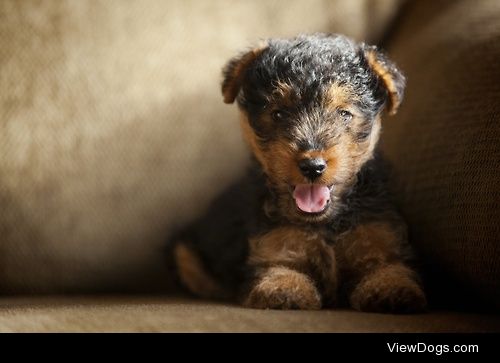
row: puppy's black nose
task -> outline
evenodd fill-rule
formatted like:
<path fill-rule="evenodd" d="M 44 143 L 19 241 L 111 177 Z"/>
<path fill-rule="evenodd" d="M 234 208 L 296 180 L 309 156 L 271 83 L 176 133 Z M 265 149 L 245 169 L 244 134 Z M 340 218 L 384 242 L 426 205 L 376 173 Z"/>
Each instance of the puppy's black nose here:
<path fill-rule="evenodd" d="M 298 165 L 301 172 L 304 176 L 312 180 L 317 178 L 322 175 L 325 170 L 327 165 L 324 159 L 320 158 L 314 158 L 312 159 L 303 159 L 299 161 Z"/>

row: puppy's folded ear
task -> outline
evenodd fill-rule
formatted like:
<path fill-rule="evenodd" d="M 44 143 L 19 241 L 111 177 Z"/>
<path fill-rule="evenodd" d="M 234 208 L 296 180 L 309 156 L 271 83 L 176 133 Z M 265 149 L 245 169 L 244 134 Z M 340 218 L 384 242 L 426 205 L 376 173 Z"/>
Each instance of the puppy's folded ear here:
<path fill-rule="evenodd" d="M 363 48 L 365 57 L 369 66 L 381 82 L 387 93 L 387 110 L 390 115 L 394 115 L 397 111 L 403 99 L 406 80 L 404 76 L 394 63 L 388 59 L 386 55 L 380 51 L 374 46 L 365 46 Z"/>
<path fill-rule="evenodd" d="M 233 103 L 237 96 L 243 83 L 245 73 L 248 68 L 262 53 L 267 47 L 266 43 L 259 46 L 245 53 L 243 53 L 231 59 L 226 65 L 223 70 L 222 94 L 223 94 L 225 103 Z"/>

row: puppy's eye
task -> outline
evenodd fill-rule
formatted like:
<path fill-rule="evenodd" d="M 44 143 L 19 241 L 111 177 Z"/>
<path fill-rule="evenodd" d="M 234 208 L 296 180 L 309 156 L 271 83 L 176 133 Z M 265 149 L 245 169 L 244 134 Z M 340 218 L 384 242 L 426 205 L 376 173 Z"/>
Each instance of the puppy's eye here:
<path fill-rule="evenodd" d="M 353 114 L 350 112 L 346 110 L 339 110 L 338 112 L 339 114 L 344 120 L 349 121 L 353 118 Z"/>
<path fill-rule="evenodd" d="M 277 122 L 283 121 L 285 119 L 286 115 L 286 114 L 284 111 L 280 110 L 274 110 L 271 115 L 273 120 Z"/>

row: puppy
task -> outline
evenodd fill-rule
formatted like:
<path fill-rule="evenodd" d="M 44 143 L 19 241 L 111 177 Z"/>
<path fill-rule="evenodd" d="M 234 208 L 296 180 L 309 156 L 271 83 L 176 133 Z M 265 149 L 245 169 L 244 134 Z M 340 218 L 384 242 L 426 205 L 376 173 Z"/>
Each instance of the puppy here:
<path fill-rule="evenodd" d="M 207 213 L 173 239 L 169 248 L 180 283 L 194 294 L 202 297 L 239 299 L 247 307 L 281 309 L 316 309 L 347 304 L 358 310 L 382 312 L 416 312 L 425 309 L 426 299 L 416 274 L 409 266 L 411 252 L 407 241 L 405 224 L 395 210 L 387 193 L 383 162 L 377 150 L 383 110 L 395 114 L 403 98 L 405 78 L 395 65 L 375 47 L 357 43 L 341 35 L 314 34 L 288 39 L 273 39 L 230 60 L 223 70 L 222 94 L 226 103 L 237 101 L 241 114 L 240 122 L 244 137 L 252 152 L 253 161 L 246 175 L 215 200 Z"/>

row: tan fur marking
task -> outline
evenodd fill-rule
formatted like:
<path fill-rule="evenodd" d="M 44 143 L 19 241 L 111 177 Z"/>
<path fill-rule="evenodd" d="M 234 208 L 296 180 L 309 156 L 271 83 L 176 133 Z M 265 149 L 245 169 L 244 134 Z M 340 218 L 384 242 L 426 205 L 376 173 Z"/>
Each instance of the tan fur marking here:
<path fill-rule="evenodd" d="M 379 114 L 374 121 L 374 123 L 372 127 L 372 131 L 369 138 L 368 137 L 367 144 L 368 142 L 367 154 L 370 154 L 370 159 L 373 155 L 374 150 L 378 142 L 380 136 L 381 126 L 381 118 Z"/>
<path fill-rule="evenodd" d="M 250 148 L 253 154 L 257 159 L 262 166 L 265 172 L 268 174 L 269 170 L 267 158 L 259 146 L 259 141 L 252 128 L 245 113 L 240 111 L 240 126 L 242 131 L 242 135 L 244 139 Z"/>
<path fill-rule="evenodd" d="M 378 61 L 377 56 L 375 51 L 367 51 L 366 56 L 368 63 L 373 70 L 382 80 L 389 94 L 390 104 L 387 112 L 391 115 L 395 114 L 402 100 L 399 98 L 397 90 L 393 77 L 388 70 L 382 63 Z"/>
<path fill-rule="evenodd" d="M 198 296 L 206 298 L 211 298 L 224 297 L 225 295 L 224 291 L 206 271 L 198 255 L 181 242 L 175 247 L 174 254 L 180 280 L 189 291 Z"/>
<path fill-rule="evenodd" d="M 349 151 L 349 155 L 351 156 L 356 167 L 360 167 L 367 161 L 373 157 L 373 153 L 376 146 L 380 137 L 381 123 L 380 114 L 373 122 L 372 130 L 368 138 L 364 142 L 360 142 L 352 140 L 349 136 L 343 136 L 350 139 L 340 143 L 341 144 L 346 145 Z M 357 127 L 353 124 L 353 128 Z"/>
<path fill-rule="evenodd" d="M 275 182 L 294 184 L 305 182 L 305 178 L 301 174 L 298 168 L 296 152 L 286 140 L 277 140 L 269 144 L 269 150 L 266 154 L 268 159 L 269 169 L 271 173 L 270 176 Z"/>
<path fill-rule="evenodd" d="M 311 279 L 306 275 L 288 268 L 279 266 L 267 269 L 261 275 L 256 283 L 251 290 L 243 304 L 248 307 L 264 309 L 293 309 L 316 310 L 321 308 L 321 298 Z"/>
<path fill-rule="evenodd" d="M 334 83 L 328 90 L 326 93 L 325 103 L 326 107 L 332 110 L 341 109 L 349 109 L 352 105 L 354 101 L 358 100 L 358 96 L 354 94 L 351 88 L 346 85 L 341 85 Z"/>
<path fill-rule="evenodd" d="M 296 151 L 292 149 L 290 145 L 285 140 L 278 140 L 273 142 L 268 145 L 265 151 L 261 149 L 258 138 L 250 125 L 247 117 L 245 113 L 241 111 L 240 123 L 244 140 L 247 142 L 253 154 L 262 166 L 266 174 L 277 184 L 294 184 L 305 183 L 308 181 L 302 175 L 298 167 L 298 161 Z"/>
<path fill-rule="evenodd" d="M 288 183 L 294 181 L 298 183 L 306 182 L 305 178 L 301 175 L 297 165 L 297 161 L 295 152 L 286 141 L 279 140 L 270 144 L 265 152 L 260 147 L 258 138 L 250 125 L 247 117 L 243 111 L 241 113 L 240 123 L 244 140 L 247 142 L 253 154 L 262 166 L 266 174 L 272 178 L 275 183 Z"/>

